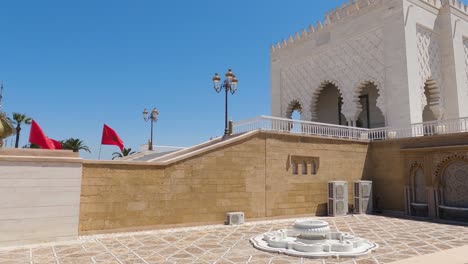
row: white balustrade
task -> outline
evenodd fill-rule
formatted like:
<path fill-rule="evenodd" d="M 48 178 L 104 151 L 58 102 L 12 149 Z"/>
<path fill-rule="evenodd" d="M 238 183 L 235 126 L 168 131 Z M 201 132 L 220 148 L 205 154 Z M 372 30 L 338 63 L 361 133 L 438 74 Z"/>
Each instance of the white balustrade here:
<path fill-rule="evenodd" d="M 256 130 L 271 131 L 285 132 L 297 134 L 315 135 L 329 137 L 346 138 L 360 140 L 368 140 L 368 129 L 344 126 L 322 123 L 297 120 L 264 116 L 260 116 L 255 118 L 233 123 L 233 133 L 236 134 L 248 132 Z M 365 138 L 361 138 L 365 135 Z"/>
<path fill-rule="evenodd" d="M 296 120 L 265 116 L 260 116 L 254 118 L 233 123 L 233 133 L 238 134 L 257 130 L 266 131 L 271 131 L 284 132 L 296 134 L 312 135 L 328 137 L 345 138 L 357 140 L 372 141 L 406 138 L 424 136 L 438 135 L 468 132 L 468 117 L 457 119 L 442 120 L 413 124 L 406 127 L 387 127 L 371 129 L 344 126 L 315 122 Z"/>

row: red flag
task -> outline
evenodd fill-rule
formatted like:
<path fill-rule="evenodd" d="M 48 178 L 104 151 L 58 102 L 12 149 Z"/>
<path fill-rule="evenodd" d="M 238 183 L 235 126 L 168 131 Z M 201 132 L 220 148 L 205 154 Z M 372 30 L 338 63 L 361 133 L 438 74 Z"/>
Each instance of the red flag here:
<path fill-rule="evenodd" d="M 30 143 L 35 144 L 39 146 L 43 149 L 62 149 L 62 147 L 61 142 L 51 139 L 48 138 L 44 133 L 37 123 L 33 120 L 32 121 L 30 133 L 29 140 Z"/>
<path fill-rule="evenodd" d="M 48 139 L 51 140 L 55 147 L 55 149 L 62 149 L 62 143 L 59 141 L 52 139 Z"/>
<path fill-rule="evenodd" d="M 102 138 L 101 144 L 106 145 L 113 145 L 118 146 L 123 152 L 124 147 L 124 143 L 113 129 L 104 124 Z"/>

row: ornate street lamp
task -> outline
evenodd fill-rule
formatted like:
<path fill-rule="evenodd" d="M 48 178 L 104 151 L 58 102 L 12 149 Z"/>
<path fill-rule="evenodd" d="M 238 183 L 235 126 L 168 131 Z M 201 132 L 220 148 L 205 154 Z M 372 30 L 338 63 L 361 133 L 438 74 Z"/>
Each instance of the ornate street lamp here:
<path fill-rule="evenodd" d="M 215 92 L 220 93 L 223 89 L 225 92 L 225 129 L 224 134 L 225 136 L 229 135 L 228 118 L 228 94 L 230 91 L 232 95 L 233 94 L 235 93 L 237 89 L 238 81 L 233 73 L 231 69 L 230 68 L 226 74 L 225 73 L 225 78 L 226 78 L 220 86 L 221 79 L 217 73 L 216 72 L 214 76 L 212 79 L 214 86 Z"/>
<path fill-rule="evenodd" d="M 159 112 L 158 111 L 156 108 L 153 108 L 153 109 L 148 117 L 148 113 L 147 109 L 144 109 L 143 113 L 143 117 L 145 121 L 146 122 L 151 121 L 151 131 L 150 140 L 148 146 L 148 150 L 151 151 L 153 150 L 153 123 L 157 121 Z"/>

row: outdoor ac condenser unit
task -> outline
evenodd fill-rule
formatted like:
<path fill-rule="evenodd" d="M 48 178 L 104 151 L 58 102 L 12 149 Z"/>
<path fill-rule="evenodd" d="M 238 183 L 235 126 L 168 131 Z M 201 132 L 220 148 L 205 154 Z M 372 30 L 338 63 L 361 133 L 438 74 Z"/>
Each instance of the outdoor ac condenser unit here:
<path fill-rule="evenodd" d="M 372 182 L 370 181 L 355 181 L 353 191 L 354 189 L 354 207 L 355 213 L 361 214 L 370 213 L 372 212 Z"/>
<path fill-rule="evenodd" d="M 243 224 L 245 219 L 244 218 L 244 213 L 242 212 L 228 212 L 226 215 L 226 220 L 225 224 L 228 225 L 239 225 Z"/>
<path fill-rule="evenodd" d="M 343 181 L 333 181 L 328 183 L 328 216 L 340 216 L 348 214 L 348 186 L 347 182 Z"/>

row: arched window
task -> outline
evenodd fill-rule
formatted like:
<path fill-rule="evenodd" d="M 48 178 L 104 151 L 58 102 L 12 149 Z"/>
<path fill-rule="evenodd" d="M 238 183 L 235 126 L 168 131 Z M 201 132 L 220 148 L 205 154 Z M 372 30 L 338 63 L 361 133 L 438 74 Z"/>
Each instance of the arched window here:
<path fill-rule="evenodd" d="M 316 170 L 316 166 L 315 161 L 312 161 L 311 164 L 311 174 L 314 175 L 317 173 Z"/>
<path fill-rule="evenodd" d="M 340 110 L 342 110 L 343 100 L 341 93 L 336 84 L 326 81 L 319 87 L 319 91 L 313 95 L 312 102 L 313 105 L 312 110 L 312 120 L 315 121 L 325 123 L 341 125 L 347 125 L 346 119 Z"/>
<path fill-rule="evenodd" d="M 358 104 L 359 114 L 358 119 L 356 122 L 356 126 L 366 128 L 376 128 L 385 126 L 385 119 L 383 114 L 377 106 L 377 101 L 380 95 L 378 89 L 377 85 L 372 82 L 364 82 L 358 89 L 358 97 L 359 99 Z"/>
<path fill-rule="evenodd" d="M 296 175 L 298 174 L 298 166 L 297 162 L 293 160 L 291 163 L 291 165 L 292 173 Z"/>
<path fill-rule="evenodd" d="M 302 173 L 303 175 L 307 175 L 307 168 L 308 170 L 307 166 L 308 168 L 307 163 L 306 161 L 302 161 Z"/>

